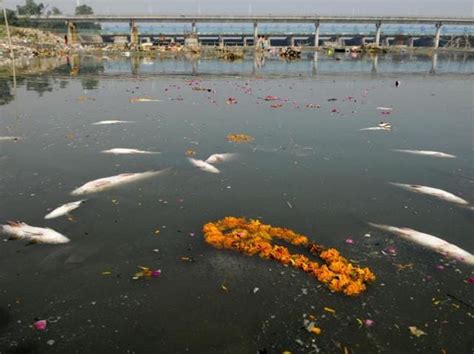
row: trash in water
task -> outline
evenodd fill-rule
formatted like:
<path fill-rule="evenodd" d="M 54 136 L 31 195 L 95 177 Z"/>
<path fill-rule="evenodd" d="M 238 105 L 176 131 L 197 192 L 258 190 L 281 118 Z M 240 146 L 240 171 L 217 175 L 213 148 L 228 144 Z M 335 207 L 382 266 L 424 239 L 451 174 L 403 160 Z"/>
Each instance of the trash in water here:
<path fill-rule="evenodd" d="M 253 290 L 253 293 L 256 294 L 260 289 L 257 287 L 256 286 Z"/>
<path fill-rule="evenodd" d="M 278 96 L 268 95 L 263 99 L 266 101 L 276 101 L 281 99 Z"/>
<path fill-rule="evenodd" d="M 135 280 L 144 279 L 149 279 L 158 277 L 162 274 L 161 269 L 157 269 L 153 270 L 147 267 L 139 266 L 140 271 L 136 273 L 135 274 L 135 275 L 131 278 Z"/>
<path fill-rule="evenodd" d="M 337 311 L 333 309 L 328 307 L 324 307 L 324 311 L 329 312 L 335 314 L 336 312 Z"/>
<path fill-rule="evenodd" d="M 349 238 L 344 241 L 348 244 L 354 244 L 354 240 L 350 238 Z"/>
<path fill-rule="evenodd" d="M 228 135 L 227 136 L 227 140 L 231 142 L 242 143 L 246 143 L 251 142 L 255 139 L 249 135 L 245 134 L 230 134 Z"/>
<path fill-rule="evenodd" d="M 230 97 L 226 100 L 226 104 L 230 105 L 231 104 L 237 104 L 238 102 L 236 98 L 234 97 Z"/>
<path fill-rule="evenodd" d="M 365 319 L 363 322 L 366 328 L 367 327 L 371 327 L 376 323 L 373 320 L 369 319 Z"/>
<path fill-rule="evenodd" d="M 420 329 L 419 329 L 415 326 L 410 326 L 407 328 L 409 328 L 411 335 L 418 337 L 422 336 L 423 335 L 427 335 L 427 333 Z"/>
<path fill-rule="evenodd" d="M 33 325 L 36 330 L 41 330 L 41 331 L 46 329 L 47 327 L 47 320 L 39 320 L 35 322 L 34 321 Z"/>
<path fill-rule="evenodd" d="M 133 121 L 129 121 L 115 120 L 103 120 L 105 121 L 101 121 L 93 123 L 93 125 L 104 125 L 121 124 L 125 124 L 134 123 Z"/>
<path fill-rule="evenodd" d="M 281 103 L 278 103 L 270 105 L 271 108 L 282 108 L 283 106 L 283 104 Z"/>
<path fill-rule="evenodd" d="M 348 260 L 341 256 L 337 250 L 333 248 L 327 249 L 310 241 L 308 237 L 296 233 L 290 229 L 275 227 L 263 224 L 256 220 L 247 221 L 245 218 L 227 217 L 214 223 L 207 223 L 203 228 L 205 241 L 217 248 L 235 250 L 250 255 L 259 255 L 263 258 L 275 260 L 302 270 L 310 274 L 328 286 L 331 291 L 344 293 L 349 296 L 355 296 L 366 290 L 366 284 L 375 281 L 375 275 L 367 268 L 362 268 L 351 264 Z M 294 246 L 303 246 L 311 253 L 323 260 L 326 264 L 321 265 L 300 254 L 291 254 L 287 247 L 276 245 L 272 243 L 273 238 L 282 240 Z"/>
<path fill-rule="evenodd" d="M 330 98 L 326 100 L 329 102 L 337 101 L 339 99 L 335 98 Z"/>
<path fill-rule="evenodd" d="M 185 151 L 185 155 L 189 157 L 195 156 L 196 155 L 196 151 L 192 150 L 193 149 L 189 149 Z"/>

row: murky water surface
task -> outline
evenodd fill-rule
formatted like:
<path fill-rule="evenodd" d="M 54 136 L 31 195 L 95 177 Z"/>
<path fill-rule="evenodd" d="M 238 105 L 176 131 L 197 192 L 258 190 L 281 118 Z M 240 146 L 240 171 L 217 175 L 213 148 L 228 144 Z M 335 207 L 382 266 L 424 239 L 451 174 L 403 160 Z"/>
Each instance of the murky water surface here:
<path fill-rule="evenodd" d="M 392 186 L 389 182 L 425 185 L 447 190 L 474 204 L 472 57 L 441 57 L 433 70 L 431 58 L 379 58 L 375 71 L 373 58 L 335 60 L 323 57 L 319 67 L 307 59 L 290 63 L 278 60 L 236 62 L 168 60 L 104 60 L 77 58 L 46 73 L 18 77 L 16 91 L 8 78 L 0 78 L 0 136 L 20 136 L 19 142 L 0 141 L 0 220 L 22 220 L 32 225 L 51 227 L 72 239 L 67 245 L 27 245 L 21 241 L 2 241 L 0 248 L 0 353 L 158 353 L 281 353 L 286 350 L 296 353 L 472 353 L 473 344 L 472 268 L 385 232 L 371 228 L 367 222 L 409 227 L 442 238 L 473 253 L 474 211 L 429 196 L 411 193 Z M 372 269 L 378 278 L 361 297 L 351 298 L 333 293 L 305 273 L 272 261 L 212 248 L 203 241 L 201 230 L 204 223 L 230 215 L 261 219 L 265 223 L 287 227 L 309 236 L 315 242 L 339 249 L 344 256 Z M 140 172 L 171 167 L 169 174 L 90 196 L 71 218 L 43 219 L 49 209 L 76 199 L 69 192 L 88 181 L 125 172 Z M 191 148 L 199 159 L 220 151 L 239 154 L 235 160 L 219 165 L 220 175 L 194 169 L 184 154 Z M 457 159 L 443 159 L 399 153 L 395 149 L 437 150 L 456 155 Z M 161 278 L 137 281 L 131 279 L 139 265 L 162 269 Z M 158 155 L 107 155 L 100 152 L 112 148 L 133 148 L 162 152 Z M 237 144 L 226 141 L 228 133 L 246 133 L 255 138 L 250 144 Z M 302 323 L 311 314 L 323 332 L 318 336 L 307 332 Z M 392 131 L 360 131 L 383 121 L 392 122 Z M 271 94 L 281 98 L 282 107 L 274 108 L 261 98 Z M 48 319 L 47 331 L 37 331 L 31 327 L 35 319 Z M 128 120 L 134 123 L 96 126 L 92 123 L 104 120 Z M 134 97 L 157 98 L 160 102 L 130 103 Z M 408 326 L 416 326 L 427 334 L 419 337 L 411 335 Z M 377 106 L 394 107 L 390 115 L 382 115 Z M 366 318 L 374 321 L 371 327 L 360 325 Z M 237 104 L 226 105 L 227 98 L 236 97 Z"/>

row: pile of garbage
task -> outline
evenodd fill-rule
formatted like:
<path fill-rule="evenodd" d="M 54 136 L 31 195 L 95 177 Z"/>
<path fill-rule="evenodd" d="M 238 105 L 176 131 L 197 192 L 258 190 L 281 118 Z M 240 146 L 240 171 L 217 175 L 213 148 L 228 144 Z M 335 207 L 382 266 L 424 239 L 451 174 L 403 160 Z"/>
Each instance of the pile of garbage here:
<path fill-rule="evenodd" d="M 64 43 L 64 39 L 52 33 L 30 28 L 20 28 L 10 27 L 11 34 L 12 48 L 16 58 L 20 59 L 24 58 L 43 57 L 52 57 L 64 55 L 67 49 L 66 45 Z M 0 65 L 7 65 L 10 61 L 10 47 L 5 27 L 3 25 L 0 29 Z"/>

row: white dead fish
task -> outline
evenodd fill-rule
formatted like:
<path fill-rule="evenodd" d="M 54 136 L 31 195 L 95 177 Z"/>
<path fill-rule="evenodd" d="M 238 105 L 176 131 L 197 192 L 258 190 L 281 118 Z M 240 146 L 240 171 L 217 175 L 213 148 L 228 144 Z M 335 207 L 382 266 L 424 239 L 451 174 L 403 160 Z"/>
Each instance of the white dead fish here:
<path fill-rule="evenodd" d="M 236 154 L 232 153 L 223 153 L 221 154 L 214 154 L 208 157 L 208 159 L 204 161 L 211 164 L 216 164 L 224 162 L 229 161 L 236 157 Z"/>
<path fill-rule="evenodd" d="M 390 184 L 404 189 L 410 191 L 417 193 L 429 195 L 445 201 L 458 204 L 465 205 L 470 204 L 467 201 L 449 192 L 439 189 L 431 187 L 426 186 L 409 184 L 393 183 L 391 182 Z"/>
<path fill-rule="evenodd" d="M 65 236 L 49 228 L 44 228 L 34 227 L 22 222 L 9 222 L 5 225 L 0 225 L 0 234 L 6 235 L 12 240 L 24 240 L 33 243 L 60 244 L 68 243 L 70 240 Z"/>
<path fill-rule="evenodd" d="M 428 156 L 442 158 L 457 158 L 455 157 L 457 156 L 437 151 L 421 150 L 407 150 L 399 149 L 395 149 L 391 151 L 393 151 L 407 153 L 411 154 Z"/>
<path fill-rule="evenodd" d="M 211 164 L 205 161 L 192 158 L 189 157 L 188 160 L 196 167 L 202 170 L 203 171 L 211 173 L 220 173 L 220 170 L 215 167 Z"/>
<path fill-rule="evenodd" d="M 51 219 L 59 217 L 65 215 L 74 210 L 80 207 L 81 204 L 85 202 L 85 200 L 81 200 L 79 201 L 73 202 L 65 204 L 55 209 L 49 213 L 45 216 L 45 219 Z"/>
<path fill-rule="evenodd" d="M 0 136 L 0 141 L 17 141 L 21 139 L 19 137 L 11 136 Z"/>
<path fill-rule="evenodd" d="M 72 191 L 70 194 L 74 196 L 90 194 L 100 192 L 115 187 L 126 184 L 139 181 L 160 175 L 169 170 L 170 168 L 158 171 L 150 171 L 139 173 L 125 173 L 113 176 L 102 178 L 88 182 L 80 187 Z"/>
<path fill-rule="evenodd" d="M 105 121 L 101 121 L 93 123 L 93 125 L 105 125 L 120 124 L 135 123 L 131 121 L 113 120 L 103 120 Z"/>
<path fill-rule="evenodd" d="M 474 265 L 474 255 L 473 255 L 461 248 L 442 239 L 432 235 L 424 233 L 408 228 L 402 228 L 386 225 L 371 223 L 368 224 L 371 226 L 394 234 L 416 243 L 448 257 L 456 259 L 470 265 Z"/>
<path fill-rule="evenodd" d="M 377 110 L 387 111 L 391 111 L 394 109 L 390 107 L 385 107 L 379 106 L 381 107 L 376 107 Z"/>
<path fill-rule="evenodd" d="M 380 127 L 386 128 L 390 129 L 392 127 L 391 123 L 387 122 L 381 122 L 377 125 Z"/>
<path fill-rule="evenodd" d="M 149 98 L 144 97 L 140 98 L 141 97 L 137 98 L 131 98 L 130 101 L 131 103 L 148 102 L 162 102 L 162 100 Z"/>
<path fill-rule="evenodd" d="M 391 129 L 391 125 L 390 127 L 374 126 L 376 127 L 372 127 L 364 128 L 360 129 L 360 131 L 379 131 L 377 130 L 390 131 Z"/>
<path fill-rule="evenodd" d="M 118 154 L 116 155 L 125 154 L 160 154 L 160 152 L 148 151 L 135 149 L 123 148 L 113 148 L 115 149 L 106 150 L 102 151 L 102 153 L 113 154 Z"/>

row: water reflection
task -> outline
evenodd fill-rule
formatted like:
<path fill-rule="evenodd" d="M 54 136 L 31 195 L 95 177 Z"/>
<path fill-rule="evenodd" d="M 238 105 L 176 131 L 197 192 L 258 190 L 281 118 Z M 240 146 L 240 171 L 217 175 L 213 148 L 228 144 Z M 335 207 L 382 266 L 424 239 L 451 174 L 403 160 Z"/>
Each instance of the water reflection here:
<path fill-rule="evenodd" d="M 357 53 L 337 53 L 330 55 L 319 52 L 303 53 L 302 59 L 287 61 L 275 56 L 260 54 L 233 61 L 225 61 L 213 58 L 202 58 L 193 56 L 169 57 L 147 57 L 139 56 L 111 58 L 88 55 L 74 55 L 59 59 L 39 59 L 31 60 L 26 63 L 27 71 L 22 73 L 17 79 L 17 86 L 25 86 L 28 91 L 36 91 L 41 97 L 44 93 L 52 92 L 54 88 L 63 89 L 67 87 L 69 81 L 63 77 L 78 77 L 84 90 L 93 90 L 98 88 L 101 77 L 163 75 L 228 75 L 299 76 L 408 73 L 419 74 L 474 74 L 474 53 L 465 53 L 416 54 L 412 52 L 403 54 L 376 54 L 364 55 Z M 13 81 L 7 77 L 0 77 L 0 106 L 13 101 Z M 49 75 L 38 75 L 46 72 Z"/>

